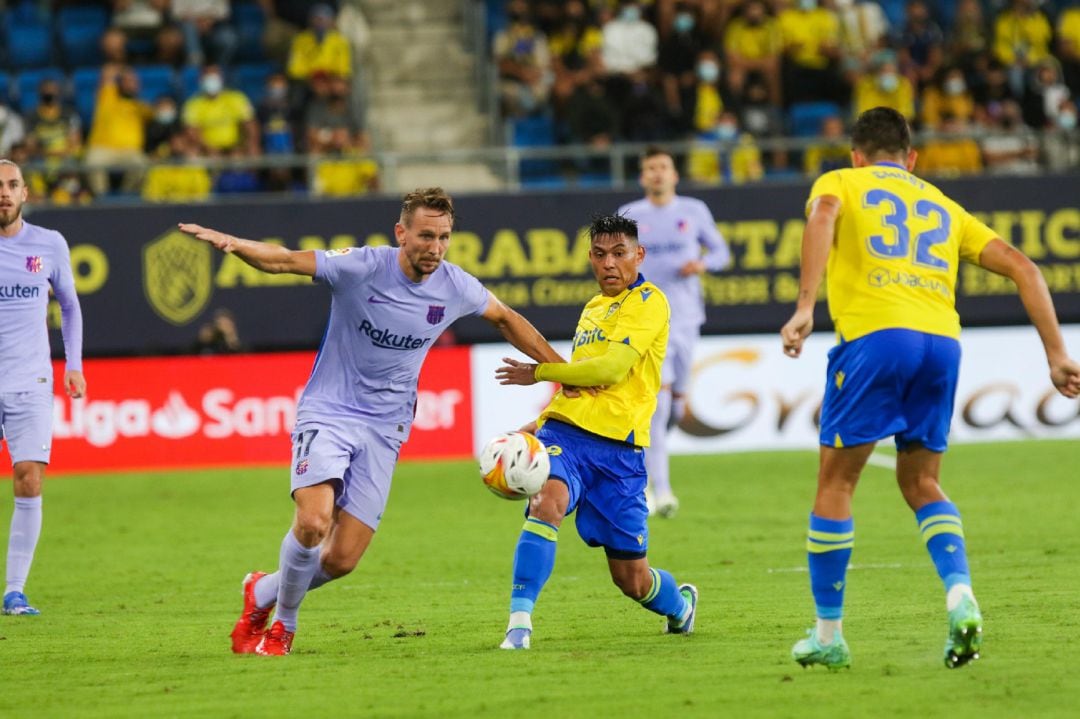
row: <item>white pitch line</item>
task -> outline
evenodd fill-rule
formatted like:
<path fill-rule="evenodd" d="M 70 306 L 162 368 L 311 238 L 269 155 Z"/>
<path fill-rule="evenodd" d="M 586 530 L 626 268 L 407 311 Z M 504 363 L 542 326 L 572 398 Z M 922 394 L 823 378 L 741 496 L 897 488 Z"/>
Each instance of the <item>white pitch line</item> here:
<path fill-rule="evenodd" d="M 868 457 L 867 464 L 877 467 L 892 470 L 896 470 L 896 459 L 892 456 L 873 453 Z"/>
<path fill-rule="evenodd" d="M 902 564 L 896 563 L 889 563 L 885 564 L 852 564 L 848 566 L 848 570 L 872 570 L 895 569 L 902 569 L 906 567 Z M 799 573 L 808 571 L 808 567 L 804 566 L 799 567 L 783 568 L 772 568 L 766 569 L 767 573 Z"/>

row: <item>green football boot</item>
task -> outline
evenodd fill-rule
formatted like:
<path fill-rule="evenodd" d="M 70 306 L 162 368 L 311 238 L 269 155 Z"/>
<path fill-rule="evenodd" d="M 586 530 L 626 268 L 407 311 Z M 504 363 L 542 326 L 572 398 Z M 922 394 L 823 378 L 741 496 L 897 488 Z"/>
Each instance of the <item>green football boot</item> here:
<path fill-rule="evenodd" d="M 792 648 L 792 658 L 804 668 L 816 664 L 823 665 L 831 671 L 836 671 L 842 668 L 851 668 L 851 657 L 849 649 L 842 635 L 838 633 L 834 634 L 833 642 L 827 645 L 820 644 L 815 629 L 809 629 L 807 638 L 798 641 Z"/>
<path fill-rule="evenodd" d="M 969 596 L 963 598 L 959 605 L 949 612 L 949 628 L 944 655 L 945 666 L 950 669 L 962 666 L 979 658 L 982 634 L 982 617 L 975 599 Z"/>

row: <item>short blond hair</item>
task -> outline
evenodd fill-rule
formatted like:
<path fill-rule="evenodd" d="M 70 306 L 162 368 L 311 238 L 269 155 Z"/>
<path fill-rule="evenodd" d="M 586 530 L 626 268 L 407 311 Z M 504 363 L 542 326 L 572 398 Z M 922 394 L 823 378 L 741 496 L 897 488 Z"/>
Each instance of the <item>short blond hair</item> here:
<path fill-rule="evenodd" d="M 418 188 L 406 194 L 403 198 L 400 217 L 401 224 L 408 226 L 417 209 L 422 208 L 429 209 L 448 216 L 452 225 L 455 218 L 455 212 L 451 196 L 442 187 L 432 187 L 428 188 Z"/>

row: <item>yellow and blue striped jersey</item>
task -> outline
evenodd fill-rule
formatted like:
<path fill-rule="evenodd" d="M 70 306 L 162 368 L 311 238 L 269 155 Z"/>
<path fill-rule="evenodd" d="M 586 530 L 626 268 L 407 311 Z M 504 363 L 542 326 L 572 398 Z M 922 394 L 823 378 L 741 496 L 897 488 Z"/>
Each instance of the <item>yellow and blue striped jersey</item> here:
<path fill-rule="evenodd" d="M 881 329 L 900 328 L 957 338 L 961 328 L 955 306 L 955 289 L 959 260 L 976 263 L 984 247 L 998 235 L 935 187 L 895 163 L 880 163 L 867 167 L 835 170 L 820 177 L 813 185 L 807 205 L 808 214 L 813 200 L 826 195 L 837 197 L 841 204 L 826 273 L 829 310 L 839 337 L 848 341 Z"/>
<path fill-rule="evenodd" d="M 666 297 L 657 287 L 640 276 L 626 291 L 612 298 L 599 293 L 587 303 L 580 316 L 574 336 L 571 363 L 597 357 L 605 354 L 609 342 L 627 343 L 640 356 L 622 381 L 599 390 L 595 396 L 584 391 L 580 397 L 567 398 L 560 389 L 541 414 L 539 421 L 541 425 L 549 418 L 567 422 L 597 435 L 643 447 L 649 446 L 649 428 L 661 382 L 661 370 L 669 336 L 670 310 Z"/>

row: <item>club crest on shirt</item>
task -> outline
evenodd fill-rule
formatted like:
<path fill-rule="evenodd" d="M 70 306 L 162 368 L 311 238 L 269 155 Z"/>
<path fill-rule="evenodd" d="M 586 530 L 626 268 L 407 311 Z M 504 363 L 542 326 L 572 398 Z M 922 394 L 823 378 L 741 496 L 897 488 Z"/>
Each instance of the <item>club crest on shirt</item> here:
<path fill-rule="evenodd" d="M 309 467 L 309 461 L 306 459 L 301 459 L 297 464 L 295 470 L 295 474 L 299 476 L 305 474 Z"/>
<path fill-rule="evenodd" d="M 445 313 L 445 306 L 433 305 L 429 305 L 426 319 L 429 324 L 436 325 L 443 321 Z"/>
<path fill-rule="evenodd" d="M 609 307 L 605 315 L 605 319 L 611 317 L 620 307 L 620 302 L 613 302 Z"/>
<path fill-rule="evenodd" d="M 42 271 L 43 267 L 43 261 L 41 256 L 26 256 L 26 270 L 32 273 L 38 273 Z"/>
<path fill-rule="evenodd" d="M 676 224 L 677 230 L 680 232 L 687 232 L 689 228 L 689 224 L 687 220 L 683 219 L 679 219 Z"/>

